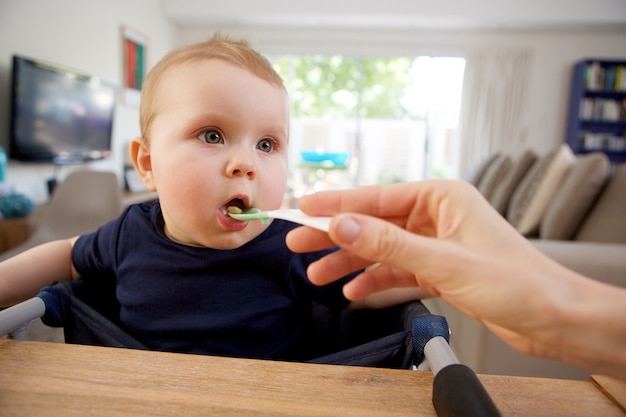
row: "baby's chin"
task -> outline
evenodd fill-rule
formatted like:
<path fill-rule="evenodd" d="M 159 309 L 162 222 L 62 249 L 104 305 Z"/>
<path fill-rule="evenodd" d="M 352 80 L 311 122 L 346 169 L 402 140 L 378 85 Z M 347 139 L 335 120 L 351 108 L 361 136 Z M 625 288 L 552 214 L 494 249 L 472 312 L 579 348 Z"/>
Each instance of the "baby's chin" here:
<path fill-rule="evenodd" d="M 200 236 L 190 237 L 183 239 L 173 235 L 166 230 L 166 236 L 171 240 L 179 244 L 187 246 L 212 249 L 217 250 L 232 250 L 243 246 L 253 240 L 263 232 L 267 226 L 262 225 L 258 222 L 261 227 L 256 227 L 252 228 L 248 227 L 244 230 L 237 232 L 230 232 L 214 233 L 209 236 Z"/>
<path fill-rule="evenodd" d="M 223 234 L 219 237 L 212 238 L 201 244 L 201 246 L 218 250 L 232 250 L 240 248 L 253 240 L 261 234 L 267 229 L 268 225 L 263 225 L 258 221 L 254 223 L 254 227 L 250 223 L 243 231 L 233 232 Z"/>

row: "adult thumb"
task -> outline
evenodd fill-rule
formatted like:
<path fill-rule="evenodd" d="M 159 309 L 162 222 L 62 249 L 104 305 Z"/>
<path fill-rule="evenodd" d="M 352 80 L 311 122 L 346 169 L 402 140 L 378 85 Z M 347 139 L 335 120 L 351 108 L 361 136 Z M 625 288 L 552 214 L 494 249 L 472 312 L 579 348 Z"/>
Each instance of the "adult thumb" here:
<path fill-rule="evenodd" d="M 409 232 L 387 221 L 366 215 L 350 213 L 345 213 L 334 216 L 329 234 L 332 240 L 346 250 L 372 262 L 379 262 L 399 267 L 408 270 L 412 270 L 417 267 L 417 258 L 423 258 L 419 256 L 420 252 L 424 247 L 428 248 L 426 238 Z"/>

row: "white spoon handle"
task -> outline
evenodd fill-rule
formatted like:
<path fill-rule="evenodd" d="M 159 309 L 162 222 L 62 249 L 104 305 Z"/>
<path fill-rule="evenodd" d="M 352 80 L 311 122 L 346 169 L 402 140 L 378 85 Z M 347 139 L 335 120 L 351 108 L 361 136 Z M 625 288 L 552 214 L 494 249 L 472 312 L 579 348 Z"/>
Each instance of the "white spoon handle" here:
<path fill-rule="evenodd" d="M 323 231 L 328 232 L 331 219 L 331 217 L 317 217 L 309 216 L 296 209 L 284 209 L 264 212 L 271 218 L 277 218 L 297 223 L 317 229 Z"/>

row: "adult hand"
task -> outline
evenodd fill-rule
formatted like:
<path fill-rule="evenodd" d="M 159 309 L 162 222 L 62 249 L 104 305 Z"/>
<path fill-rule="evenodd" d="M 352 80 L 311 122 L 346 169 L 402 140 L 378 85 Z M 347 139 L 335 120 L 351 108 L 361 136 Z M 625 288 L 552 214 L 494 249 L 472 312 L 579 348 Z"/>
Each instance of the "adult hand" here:
<path fill-rule="evenodd" d="M 379 261 L 382 266 L 363 273 L 344 287 L 344 294 L 351 300 L 361 299 L 372 293 L 394 287 L 418 286 L 484 323 L 506 342 L 525 353 L 562 359 L 563 340 L 559 340 L 562 330 L 553 320 L 563 314 L 566 306 L 577 304 L 581 295 L 578 289 L 590 281 L 566 269 L 539 252 L 505 220 L 490 205 L 474 187 L 462 181 L 435 180 L 421 182 L 368 187 L 351 190 L 319 193 L 304 197 L 299 207 L 309 215 L 334 216 L 328 235 L 305 227 L 296 229 L 287 236 L 287 245 L 296 252 L 316 250 L 333 245 L 340 245 L 342 249 L 312 264 L 307 272 L 311 281 L 320 285 Z"/>

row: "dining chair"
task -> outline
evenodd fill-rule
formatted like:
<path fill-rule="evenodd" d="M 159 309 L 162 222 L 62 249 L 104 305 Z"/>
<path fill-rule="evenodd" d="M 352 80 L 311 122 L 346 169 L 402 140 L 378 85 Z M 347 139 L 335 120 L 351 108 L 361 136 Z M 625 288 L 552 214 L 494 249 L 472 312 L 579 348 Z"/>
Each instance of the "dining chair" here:
<path fill-rule="evenodd" d="M 121 193 L 116 173 L 108 171 L 78 170 L 72 172 L 54 188 L 50 201 L 45 208 L 30 237 L 20 245 L 0 254 L 0 261 L 4 260 L 35 246 L 54 240 L 68 238 L 93 231 L 108 221 L 118 216 L 122 210 Z"/>

